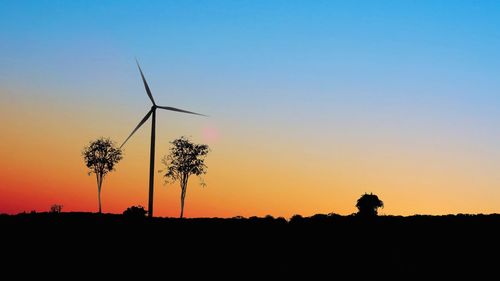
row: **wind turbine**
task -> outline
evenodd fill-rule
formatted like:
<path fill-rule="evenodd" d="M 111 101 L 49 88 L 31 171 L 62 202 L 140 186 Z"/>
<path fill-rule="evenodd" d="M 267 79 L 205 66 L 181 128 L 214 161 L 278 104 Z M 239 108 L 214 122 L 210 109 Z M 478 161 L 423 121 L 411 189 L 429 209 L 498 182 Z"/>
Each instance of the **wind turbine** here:
<path fill-rule="evenodd" d="M 148 96 L 152 103 L 152 107 L 127 138 L 120 147 L 121 149 L 125 144 L 132 136 L 149 118 L 152 114 L 151 140 L 150 151 L 150 160 L 149 183 L 149 191 L 148 212 L 148 216 L 151 217 L 153 216 L 153 206 L 154 184 L 154 172 L 155 150 L 155 143 L 156 109 L 161 109 L 203 116 L 207 116 L 205 115 L 193 112 L 172 107 L 164 106 L 160 106 L 156 104 L 152 94 L 138 61 L 136 58 L 136 62 L 139 69 L 146 92 Z"/>

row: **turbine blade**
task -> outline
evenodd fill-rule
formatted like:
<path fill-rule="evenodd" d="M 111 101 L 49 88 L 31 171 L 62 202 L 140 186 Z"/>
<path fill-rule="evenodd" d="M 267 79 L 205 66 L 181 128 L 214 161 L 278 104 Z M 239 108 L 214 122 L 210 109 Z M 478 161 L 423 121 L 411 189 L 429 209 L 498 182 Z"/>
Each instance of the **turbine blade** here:
<path fill-rule="evenodd" d="M 193 112 L 180 109 L 172 107 L 162 106 L 156 106 L 159 108 L 167 110 L 181 112 L 191 114 L 203 116 L 208 117 L 207 115 L 197 113 Z"/>
<path fill-rule="evenodd" d="M 139 69 L 147 94 L 151 101 L 152 101 L 153 105 L 157 105 L 156 104 L 154 100 L 151 92 L 147 82 L 145 78 L 141 68 L 137 59 L 136 58 L 136 62 Z"/>
<path fill-rule="evenodd" d="M 153 110 L 152 108 L 139 123 L 127 138 L 120 147 L 121 149 L 125 144 L 138 129 L 146 122 L 151 114 L 152 114 Z"/>

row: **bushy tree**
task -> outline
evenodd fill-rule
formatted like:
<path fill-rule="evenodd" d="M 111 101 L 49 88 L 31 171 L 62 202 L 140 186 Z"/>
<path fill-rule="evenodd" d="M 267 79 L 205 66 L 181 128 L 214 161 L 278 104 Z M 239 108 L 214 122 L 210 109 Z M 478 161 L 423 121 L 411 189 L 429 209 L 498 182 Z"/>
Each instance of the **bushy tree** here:
<path fill-rule="evenodd" d="M 181 207 L 180 218 L 183 218 L 184 206 L 189 177 L 193 175 L 201 177 L 201 186 L 205 185 L 201 176 L 206 173 L 207 167 L 205 164 L 205 158 L 209 151 L 208 145 L 202 144 L 195 144 L 185 137 L 182 137 L 171 142 L 172 146 L 168 155 L 164 157 L 162 161 L 166 166 L 166 172 L 164 176 L 168 182 L 174 182 L 179 181 L 181 189 Z"/>
<path fill-rule="evenodd" d="M 371 216 L 377 216 L 378 212 L 377 213 L 378 208 L 383 208 L 384 206 L 384 202 L 379 199 L 377 195 L 371 193 L 369 194 L 366 193 L 360 197 L 357 201 L 356 207 L 357 207 L 359 211 L 358 211 L 357 215 L 370 217 Z"/>
<path fill-rule="evenodd" d="M 98 191 L 98 195 L 99 213 L 102 213 L 101 202 L 101 192 L 103 180 L 107 173 L 113 171 L 115 166 L 122 158 L 122 153 L 121 149 L 117 147 L 109 138 L 102 138 L 89 142 L 89 145 L 84 147 L 84 149 L 82 153 L 84 158 L 85 164 L 89 171 L 88 173 L 89 175 L 93 173 L 96 175 Z"/>

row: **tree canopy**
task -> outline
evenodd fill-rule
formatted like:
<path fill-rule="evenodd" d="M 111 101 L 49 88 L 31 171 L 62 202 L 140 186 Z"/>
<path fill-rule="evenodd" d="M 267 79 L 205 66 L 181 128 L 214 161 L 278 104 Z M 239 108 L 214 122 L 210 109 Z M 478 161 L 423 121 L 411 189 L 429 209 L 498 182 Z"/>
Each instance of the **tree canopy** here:
<path fill-rule="evenodd" d="M 89 170 L 89 176 L 92 172 L 97 175 L 104 175 L 111 171 L 113 171 L 115 166 L 122 158 L 122 153 L 121 149 L 116 147 L 114 143 L 108 138 L 102 137 L 98 139 L 89 143 L 89 145 L 84 148 L 83 153 L 84 160 L 86 165 Z"/>

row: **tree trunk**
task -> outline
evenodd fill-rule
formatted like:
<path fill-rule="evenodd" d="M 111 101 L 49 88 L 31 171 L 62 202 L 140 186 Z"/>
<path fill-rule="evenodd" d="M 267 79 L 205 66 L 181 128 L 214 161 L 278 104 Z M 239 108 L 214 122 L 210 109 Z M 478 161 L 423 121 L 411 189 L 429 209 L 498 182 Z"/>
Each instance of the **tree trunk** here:
<path fill-rule="evenodd" d="M 187 188 L 187 176 L 186 179 L 181 181 L 181 209 L 180 218 L 182 219 L 183 217 L 184 205 Z"/>
<path fill-rule="evenodd" d="M 101 191 L 102 181 L 102 177 L 97 176 L 98 192 L 98 198 L 99 214 L 103 213 L 102 212 L 101 203 Z"/>
<path fill-rule="evenodd" d="M 98 211 L 100 215 L 102 213 L 101 202 L 101 198 L 100 193 L 101 195 L 101 190 L 99 187 L 98 192 L 98 197 L 99 211 Z"/>
<path fill-rule="evenodd" d="M 182 189 L 181 194 L 181 208 L 180 217 L 182 220 L 183 216 L 184 207 L 185 191 L 185 187 L 180 188 Z"/>

